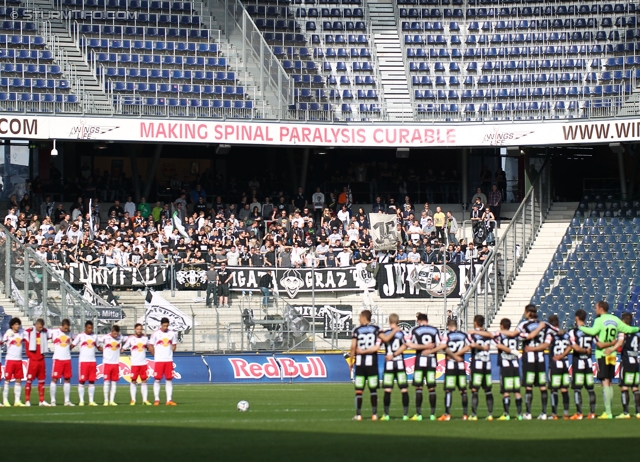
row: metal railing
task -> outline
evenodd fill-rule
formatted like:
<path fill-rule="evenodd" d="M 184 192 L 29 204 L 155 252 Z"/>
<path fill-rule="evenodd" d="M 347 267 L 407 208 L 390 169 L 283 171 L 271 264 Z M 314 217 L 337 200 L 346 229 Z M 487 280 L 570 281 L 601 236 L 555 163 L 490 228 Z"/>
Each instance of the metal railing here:
<path fill-rule="evenodd" d="M 4 226 L 0 225 L 0 233 L 4 238 L 0 243 L 0 259 L 4 259 L 0 265 L 0 271 L 4 285 L 3 291 L 6 297 L 10 298 L 23 314 L 33 321 L 39 318 L 44 318 L 47 325 L 59 325 L 60 321 L 66 318 L 70 319 L 72 331 L 78 332 L 82 330 L 86 320 L 92 320 L 96 326 L 99 312 L 86 300 L 50 265 L 45 261 L 31 248 L 18 241 Z"/>
<path fill-rule="evenodd" d="M 506 229 L 502 232 L 491 253 L 469 287 L 460 300 L 458 308 L 458 316 L 464 329 L 473 326 L 473 317 L 479 314 L 483 315 L 487 326 L 492 322 L 507 294 L 508 290 L 515 279 L 523 264 L 549 211 L 552 201 L 550 167 L 548 159 L 534 179 L 530 177 L 532 185 Z"/>

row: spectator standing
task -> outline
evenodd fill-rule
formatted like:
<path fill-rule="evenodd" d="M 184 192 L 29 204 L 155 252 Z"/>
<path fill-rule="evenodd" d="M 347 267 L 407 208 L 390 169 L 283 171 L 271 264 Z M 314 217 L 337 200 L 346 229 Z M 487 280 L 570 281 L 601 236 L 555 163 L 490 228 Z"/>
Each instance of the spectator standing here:
<path fill-rule="evenodd" d="M 145 219 L 147 219 L 151 214 L 151 205 L 146 202 L 146 198 L 145 197 L 141 197 L 140 204 L 138 204 L 137 210 L 141 212 L 141 216 Z"/>
<path fill-rule="evenodd" d="M 441 242 L 445 242 L 445 222 L 446 218 L 444 213 L 442 211 L 441 207 L 438 206 L 434 215 L 434 223 L 436 230 L 436 236 Z"/>
<path fill-rule="evenodd" d="M 202 188 L 201 184 L 196 184 L 195 188 L 190 192 L 190 197 L 191 201 L 193 204 L 197 204 L 199 200 L 199 198 L 203 198 L 205 203 L 206 201 L 206 193 L 204 189 Z"/>
<path fill-rule="evenodd" d="M 473 205 L 475 203 L 477 198 L 480 198 L 480 202 L 483 204 L 487 204 L 487 199 L 486 195 L 482 192 L 482 188 L 478 187 L 476 193 L 472 198 L 471 201 Z"/>
<path fill-rule="evenodd" d="M 325 195 L 321 192 L 321 188 L 317 187 L 315 192 L 312 196 L 312 200 L 314 212 L 314 218 L 317 223 L 321 218 L 325 203 Z"/>
<path fill-rule="evenodd" d="M 137 209 L 136 204 L 132 201 L 132 197 L 128 195 L 127 201 L 124 206 L 124 211 L 129 213 L 129 216 L 134 216 Z"/>
<path fill-rule="evenodd" d="M 294 209 L 303 210 L 306 206 L 307 208 L 307 201 L 303 194 L 303 190 L 302 187 L 299 187 L 296 194 L 293 199 L 292 202 Z"/>
<path fill-rule="evenodd" d="M 501 207 L 503 200 L 502 192 L 499 189 L 497 184 L 493 184 L 492 189 L 488 197 L 488 205 L 491 209 L 497 223 L 497 228 L 500 228 L 500 215 Z"/>
<path fill-rule="evenodd" d="M 458 226 L 456 218 L 453 215 L 451 211 L 448 211 L 447 214 L 446 229 L 447 227 L 448 240 L 455 245 L 459 244 L 456 237 L 458 230 Z"/>
<path fill-rule="evenodd" d="M 226 267 L 226 263 L 222 263 L 218 275 L 219 301 L 219 307 L 229 307 L 229 299 L 230 289 L 229 285 L 232 278 L 232 274 L 230 272 Z"/>
<path fill-rule="evenodd" d="M 262 276 L 259 281 L 259 288 L 263 295 L 262 306 L 265 310 L 267 308 L 271 290 L 273 287 L 273 280 L 272 273 L 269 269 L 264 276 Z"/>
<path fill-rule="evenodd" d="M 386 206 L 383 201 L 382 202 L 381 196 L 376 196 L 375 201 L 372 207 L 372 213 L 386 213 Z"/>
<path fill-rule="evenodd" d="M 218 273 L 214 265 L 212 263 L 209 269 L 206 274 L 208 283 L 207 282 L 206 299 L 206 306 L 211 307 L 212 299 L 216 306 L 218 306 L 217 293 L 218 277 Z"/>

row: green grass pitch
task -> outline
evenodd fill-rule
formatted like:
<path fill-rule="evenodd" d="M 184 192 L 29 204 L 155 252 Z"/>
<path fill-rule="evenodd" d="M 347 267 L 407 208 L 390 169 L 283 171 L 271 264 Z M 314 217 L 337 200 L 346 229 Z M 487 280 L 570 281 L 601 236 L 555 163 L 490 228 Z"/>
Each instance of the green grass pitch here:
<path fill-rule="evenodd" d="M 66 461 L 85 455 L 88 460 L 164 460 L 269 461 L 273 460 L 328 461 L 381 461 L 438 459 L 443 460 L 531 461 L 536 460 L 634 460 L 640 448 L 640 420 L 610 421 L 462 421 L 459 395 L 454 395 L 451 422 L 402 422 L 399 391 L 394 389 L 390 422 L 371 422 L 368 391 L 364 399 L 364 422 L 351 421 L 354 411 L 353 386 L 346 384 L 265 384 L 261 385 L 231 385 L 175 386 L 174 393 L 176 408 L 129 406 L 129 385 L 119 387 L 117 397 L 118 407 L 0 408 L 0 439 L 5 458 L 13 454 L 27 460 Z M 236 410 L 237 401 L 248 400 L 251 407 L 245 414 Z M 487 416 L 484 394 L 480 392 L 479 418 Z M 496 397 L 494 416 L 502 414 L 502 402 L 494 386 Z M 616 386 L 614 414 L 621 412 L 620 396 Z M 444 395 L 438 386 L 438 415 L 442 413 Z M 537 389 L 534 393 L 534 418 L 539 410 L 540 398 Z M 97 403 L 102 403 L 102 387 L 98 385 L 96 392 Z M 598 413 L 602 412 L 601 391 L 597 389 Z M 71 397 L 78 402 L 75 386 Z M 414 410 L 411 388 L 411 416 Z M 575 410 L 571 396 L 571 414 Z M 515 402 L 510 409 L 515 415 Z"/>

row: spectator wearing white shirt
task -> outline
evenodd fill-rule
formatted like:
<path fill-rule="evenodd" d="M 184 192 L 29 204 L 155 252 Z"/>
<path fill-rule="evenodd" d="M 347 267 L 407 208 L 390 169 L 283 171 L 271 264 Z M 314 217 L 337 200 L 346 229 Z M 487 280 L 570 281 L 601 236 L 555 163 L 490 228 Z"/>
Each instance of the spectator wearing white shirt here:
<path fill-rule="evenodd" d="M 336 259 L 339 267 L 346 267 L 351 266 L 351 257 L 352 255 L 348 247 L 345 247 L 337 254 Z"/>
<path fill-rule="evenodd" d="M 346 229 L 350 219 L 350 214 L 346 206 L 347 205 L 343 205 L 341 209 L 337 214 L 337 218 L 342 222 Z"/>
<path fill-rule="evenodd" d="M 347 231 L 347 244 L 345 245 L 351 245 L 352 242 L 358 242 L 359 236 L 360 234 L 358 229 L 357 228 L 355 223 L 351 223 Z"/>
<path fill-rule="evenodd" d="M 128 212 L 130 217 L 134 216 L 137 209 L 136 204 L 132 201 L 132 197 L 128 195 L 127 200 L 127 201 L 124 206 L 124 212 Z"/>
<path fill-rule="evenodd" d="M 408 263 L 419 264 L 421 261 L 421 256 L 419 252 L 418 254 L 417 247 L 412 247 L 412 251 L 407 254 L 407 261 Z"/>
<path fill-rule="evenodd" d="M 314 216 L 317 222 L 319 221 L 322 215 L 322 212 L 324 208 L 325 198 L 324 194 L 321 192 L 321 188 L 317 187 L 315 192 L 312 196 L 312 200 L 314 211 Z"/>
<path fill-rule="evenodd" d="M 414 220 L 412 224 L 409 226 L 408 231 L 411 241 L 415 244 L 417 244 L 424 233 L 417 220 Z"/>

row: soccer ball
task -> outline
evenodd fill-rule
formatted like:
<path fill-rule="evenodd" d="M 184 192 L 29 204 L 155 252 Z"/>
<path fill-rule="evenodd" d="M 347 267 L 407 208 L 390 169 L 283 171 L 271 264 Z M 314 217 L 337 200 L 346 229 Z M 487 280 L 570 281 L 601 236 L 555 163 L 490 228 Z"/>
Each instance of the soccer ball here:
<path fill-rule="evenodd" d="M 249 404 L 247 401 L 243 400 L 241 401 L 239 401 L 237 405 L 237 410 L 241 412 L 245 412 L 249 410 Z"/>

